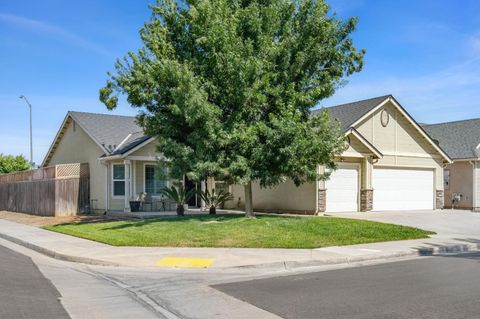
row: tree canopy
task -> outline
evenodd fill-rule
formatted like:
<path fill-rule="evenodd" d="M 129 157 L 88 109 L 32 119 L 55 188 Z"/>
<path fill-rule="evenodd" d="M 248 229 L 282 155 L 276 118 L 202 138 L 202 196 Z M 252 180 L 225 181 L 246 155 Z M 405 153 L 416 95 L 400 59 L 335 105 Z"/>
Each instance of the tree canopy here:
<path fill-rule="evenodd" d="M 22 155 L 17 156 L 0 154 L 0 174 L 5 174 L 14 172 L 27 170 L 29 169 L 31 165 L 29 161 Z"/>
<path fill-rule="evenodd" d="M 152 17 L 139 32 L 144 45 L 138 52 L 131 52 L 115 65 L 116 73 L 110 73 L 105 87 L 100 90 L 100 100 L 110 109 L 117 107 L 119 95 L 125 94 L 129 103 L 139 110 L 138 120 L 147 134 L 158 137 L 160 151 L 170 160 L 170 173 L 174 178 L 186 175 L 193 180 L 211 176 L 219 176 L 231 182 L 245 185 L 246 211 L 251 212 L 251 182 L 256 181 L 265 187 L 274 186 L 290 178 L 297 184 L 325 178 L 317 173 L 317 165 L 322 164 L 334 168 L 334 155 L 343 152 L 345 145 L 343 135 L 338 124 L 330 120 L 327 111 L 312 116 L 311 109 L 322 100 L 331 96 L 344 81 L 345 77 L 362 70 L 364 51 L 356 49 L 350 36 L 358 22 L 354 17 L 343 22 L 330 12 L 329 4 L 321 0 L 192 0 L 179 3 L 174 0 L 158 0 L 152 7 Z"/>

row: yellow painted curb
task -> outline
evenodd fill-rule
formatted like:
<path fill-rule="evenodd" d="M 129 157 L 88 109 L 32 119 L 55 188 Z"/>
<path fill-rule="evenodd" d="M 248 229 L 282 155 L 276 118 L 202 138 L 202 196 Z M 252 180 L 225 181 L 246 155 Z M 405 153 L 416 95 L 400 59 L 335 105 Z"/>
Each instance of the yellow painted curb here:
<path fill-rule="evenodd" d="M 171 257 L 166 257 L 161 259 L 156 262 L 155 266 L 160 267 L 177 267 L 182 268 L 180 267 L 187 268 L 206 268 L 213 264 L 214 259 L 206 258 L 191 258 Z"/>

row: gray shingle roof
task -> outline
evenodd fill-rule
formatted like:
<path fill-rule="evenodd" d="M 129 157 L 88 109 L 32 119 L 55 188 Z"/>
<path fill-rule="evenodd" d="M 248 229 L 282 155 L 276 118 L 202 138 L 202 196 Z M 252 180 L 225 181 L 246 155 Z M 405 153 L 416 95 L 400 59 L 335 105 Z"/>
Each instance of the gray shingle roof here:
<path fill-rule="evenodd" d="M 475 153 L 475 149 L 480 143 L 480 119 L 470 119 L 472 120 L 467 120 L 443 123 L 427 125 L 423 125 L 424 130 L 435 140 L 439 141 L 439 146 L 453 159 L 466 159 L 479 158 L 479 154 Z"/>
<path fill-rule="evenodd" d="M 313 114 L 316 114 L 325 110 L 329 111 L 331 117 L 337 119 L 341 124 L 341 126 L 344 131 L 348 130 L 353 123 L 354 123 L 364 115 L 377 106 L 387 98 L 391 97 L 391 95 L 385 95 L 377 97 L 359 101 L 323 108 L 312 111 Z"/>
<path fill-rule="evenodd" d="M 104 147 L 107 155 L 123 154 L 138 145 L 149 139 L 150 137 L 144 134 L 143 130 L 137 123 L 135 117 L 105 114 L 101 114 L 81 112 L 75 112 L 71 111 L 69 113 L 75 121 L 79 123 L 96 142 Z"/>

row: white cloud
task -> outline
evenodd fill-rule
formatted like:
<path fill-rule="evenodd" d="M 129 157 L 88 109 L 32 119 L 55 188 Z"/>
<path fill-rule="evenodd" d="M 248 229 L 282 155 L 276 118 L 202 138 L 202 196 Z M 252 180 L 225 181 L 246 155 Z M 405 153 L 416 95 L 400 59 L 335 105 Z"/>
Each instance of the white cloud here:
<path fill-rule="evenodd" d="M 359 76 L 342 88 L 331 98 L 321 103 L 321 105 L 333 105 L 392 93 L 408 110 L 418 121 L 430 123 L 456 120 L 467 118 L 480 117 L 480 91 L 480 76 L 480 56 L 433 73 L 416 76 L 409 76 L 401 77 L 393 75 L 389 77 L 372 80 L 366 80 Z"/>
<path fill-rule="evenodd" d="M 95 52 L 99 54 L 111 57 L 111 53 L 105 49 L 86 39 L 74 33 L 60 27 L 49 24 L 45 22 L 7 13 L 0 13 L 0 23 L 2 22 L 14 26 L 47 36 L 53 37 L 68 44 L 88 50 Z"/>
<path fill-rule="evenodd" d="M 469 42 L 469 47 L 473 52 L 474 55 L 479 56 L 480 56 L 480 33 L 470 37 Z"/>

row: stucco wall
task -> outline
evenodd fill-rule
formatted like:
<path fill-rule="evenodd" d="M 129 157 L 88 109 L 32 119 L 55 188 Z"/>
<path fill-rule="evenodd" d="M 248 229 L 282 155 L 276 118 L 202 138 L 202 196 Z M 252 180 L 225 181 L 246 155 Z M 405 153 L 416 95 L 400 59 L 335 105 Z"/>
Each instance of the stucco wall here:
<path fill-rule="evenodd" d="M 438 190 L 443 190 L 443 172 L 442 165 L 443 161 L 441 156 L 422 134 L 410 123 L 408 119 L 401 114 L 390 101 L 385 106 L 376 111 L 373 115 L 357 125 L 356 129 L 385 156 L 377 161 L 373 166 L 383 166 L 405 168 L 431 168 L 435 170 L 435 188 Z M 389 115 L 389 120 L 388 124 L 385 128 L 381 122 L 381 112 L 385 109 Z"/>
<path fill-rule="evenodd" d="M 252 186 L 253 200 L 253 205 L 255 210 L 280 211 L 314 212 L 316 209 L 316 191 L 315 183 L 307 183 L 297 187 L 292 181 L 288 181 L 273 188 L 261 188 L 259 184 L 255 182 Z M 238 208 L 243 209 L 245 204 L 244 186 L 239 185 L 232 185 L 231 190 L 235 200 L 227 203 L 224 207 L 234 209 Z"/>
<path fill-rule="evenodd" d="M 73 163 L 88 163 L 90 172 L 90 199 L 95 199 L 94 208 L 98 210 L 105 210 L 105 193 L 104 189 L 105 181 L 105 167 L 97 160 L 103 153 L 102 149 L 90 138 L 80 126 L 70 119 L 62 136 L 50 160 L 45 166 Z"/>
<path fill-rule="evenodd" d="M 454 193 L 459 193 L 463 194 L 463 199 L 455 206 L 460 208 L 471 209 L 473 205 L 473 166 L 467 161 L 463 161 L 461 162 L 456 162 L 452 164 L 447 166 L 446 169 L 450 171 L 450 184 L 448 188 L 449 189 L 445 189 L 445 203 L 446 207 L 451 207 L 452 197 Z"/>

